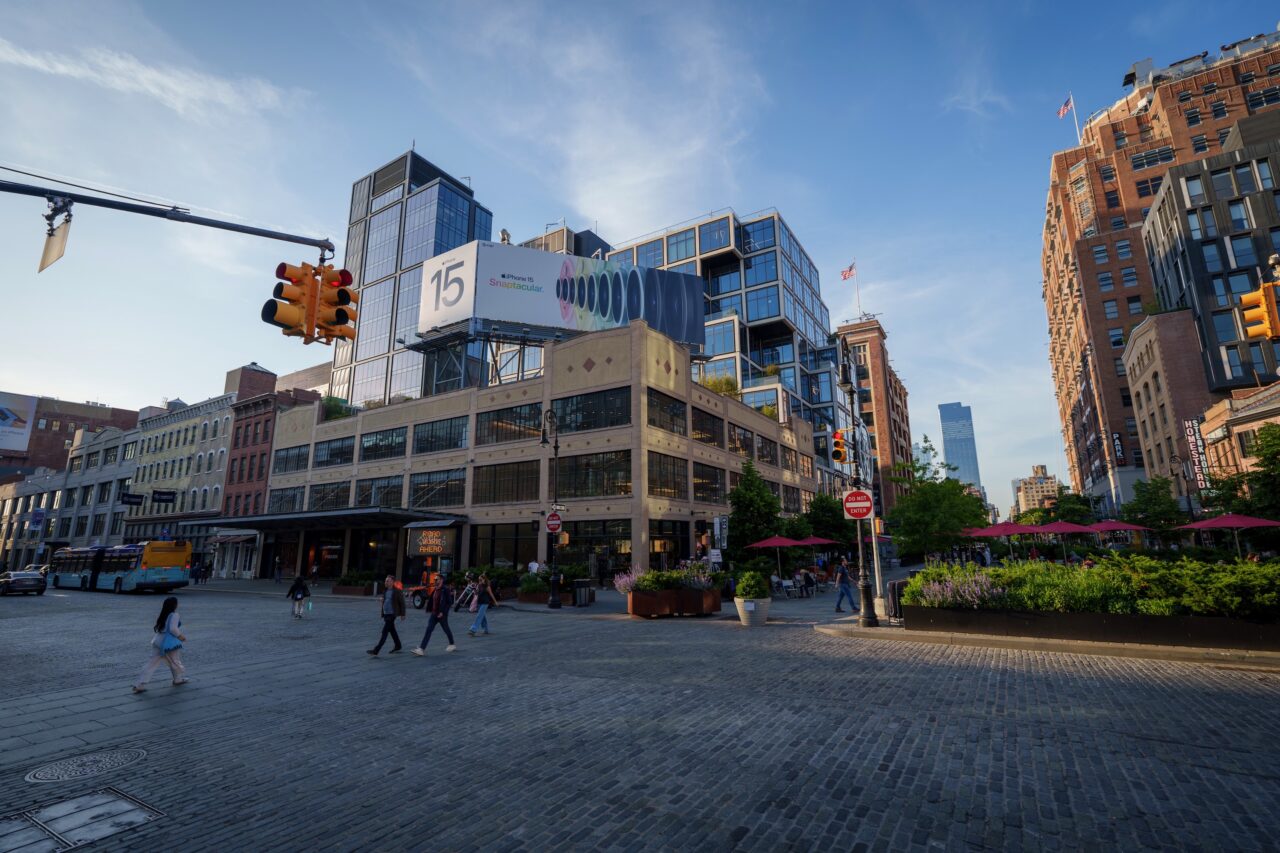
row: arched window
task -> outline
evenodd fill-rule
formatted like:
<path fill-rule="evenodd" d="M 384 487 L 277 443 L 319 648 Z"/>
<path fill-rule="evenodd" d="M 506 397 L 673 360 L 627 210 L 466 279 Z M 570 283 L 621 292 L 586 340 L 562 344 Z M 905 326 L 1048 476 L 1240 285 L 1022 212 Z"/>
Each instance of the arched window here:
<path fill-rule="evenodd" d="M 214 506 L 220 506 L 220 498 L 221 490 L 219 486 L 214 486 L 213 491 L 212 501 Z"/>
<path fill-rule="evenodd" d="M 226 451 L 225 448 L 219 450 L 218 459 L 218 470 L 222 470 L 224 468 Z"/>
<path fill-rule="evenodd" d="M 197 454 L 195 457 L 195 473 L 201 473 L 203 460 L 203 454 Z"/>
<path fill-rule="evenodd" d="M 1152 380 L 1157 394 L 1161 393 L 1161 382 L 1160 377 L 1158 372 L 1153 373 Z"/>
<path fill-rule="evenodd" d="M 209 490 L 206 488 L 201 491 L 201 510 L 206 509 L 208 505 Z"/>
<path fill-rule="evenodd" d="M 206 421 L 202 424 L 200 441 L 204 441 L 208 439 L 209 427 L 209 422 Z"/>
<path fill-rule="evenodd" d="M 230 416 L 223 417 L 223 431 L 224 435 L 228 435 L 230 432 L 230 424 L 231 420 Z"/>
<path fill-rule="evenodd" d="M 215 418 L 212 423 L 212 433 L 211 437 L 215 439 L 218 437 L 218 422 Z"/>
<path fill-rule="evenodd" d="M 183 494 L 179 495 L 179 511 L 184 513 L 186 502 L 186 496 L 184 492 Z"/>

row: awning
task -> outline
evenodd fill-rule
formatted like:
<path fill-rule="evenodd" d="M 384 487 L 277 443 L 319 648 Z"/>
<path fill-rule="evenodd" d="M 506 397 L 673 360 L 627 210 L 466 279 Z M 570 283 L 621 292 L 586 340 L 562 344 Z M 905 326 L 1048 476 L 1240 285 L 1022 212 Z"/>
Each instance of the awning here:
<path fill-rule="evenodd" d="M 438 518 L 441 514 L 409 509 L 381 507 L 358 507 L 332 510 L 269 514 L 249 516 L 219 517 L 191 522 L 181 522 L 179 526 L 196 525 L 223 528 L 232 528 L 262 531 L 392 527 L 401 527 L 410 522 Z"/>
<path fill-rule="evenodd" d="M 253 535 L 219 535 L 206 540 L 206 544 L 235 544 L 255 541 L 256 537 Z"/>
<path fill-rule="evenodd" d="M 467 520 L 461 517 L 452 517 L 450 518 L 439 518 L 419 521 L 415 521 L 405 525 L 405 529 L 414 529 L 445 528 L 462 525 Z"/>

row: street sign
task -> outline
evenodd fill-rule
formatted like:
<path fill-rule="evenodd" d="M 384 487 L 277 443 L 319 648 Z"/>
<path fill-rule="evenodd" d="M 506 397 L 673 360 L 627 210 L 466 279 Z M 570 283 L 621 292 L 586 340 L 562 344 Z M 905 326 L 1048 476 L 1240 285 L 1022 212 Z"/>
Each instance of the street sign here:
<path fill-rule="evenodd" d="M 560 504 L 551 504 L 551 510 L 558 513 L 567 512 L 567 506 Z"/>
<path fill-rule="evenodd" d="M 43 508 L 36 508 L 31 511 L 31 525 L 37 527 L 42 526 L 46 518 L 46 510 Z"/>
<path fill-rule="evenodd" d="M 176 502 L 177 492 L 173 490 L 152 490 L 151 495 L 153 504 L 165 503 L 172 504 Z"/>
<path fill-rule="evenodd" d="M 872 494 L 867 490 L 855 489 L 845 492 L 843 499 L 844 512 L 847 518 L 858 520 L 865 519 L 871 516 L 874 506 Z"/>
<path fill-rule="evenodd" d="M 727 540 L 729 516 L 723 515 L 715 518 L 715 534 L 716 544 L 718 548 L 724 550 L 727 546 Z"/>
<path fill-rule="evenodd" d="M 723 562 L 722 557 L 722 551 L 718 548 L 711 548 L 708 553 L 708 559 L 711 564 L 718 564 Z"/>
<path fill-rule="evenodd" d="M 142 506 L 144 502 L 144 495 L 140 494 L 126 492 L 121 494 L 119 497 L 121 504 L 128 506 Z"/>
<path fill-rule="evenodd" d="M 562 525 L 562 520 L 560 514 L 554 511 L 547 515 L 545 527 L 548 533 L 556 533 L 560 532 Z"/>

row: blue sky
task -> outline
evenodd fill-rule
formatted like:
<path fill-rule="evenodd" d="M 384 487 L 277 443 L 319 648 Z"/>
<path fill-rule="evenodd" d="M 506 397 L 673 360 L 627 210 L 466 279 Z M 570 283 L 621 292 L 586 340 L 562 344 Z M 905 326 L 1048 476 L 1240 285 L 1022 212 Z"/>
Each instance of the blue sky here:
<path fill-rule="evenodd" d="M 1120 80 L 1132 62 L 1150 56 L 1160 65 L 1275 27 L 1275 5 L 1242 1 L 1206 22 L 1194 3 L 1170 2 L 1147 14 L 1109 4 L 992 4 L 654 3 L 639 9 L 601 3 L 60 3 L 56 7 L 0 2 L 0 164 L 81 180 L 268 227 L 342 240 L 351 182 L 411 146 L 472 186 L 502 227 L 521 240 L 561 217 L 617 242 L 712 209 L 778 207 L 819 267 L 833 322 L 855 316 L 854 294 L 838 271 L 857 258 L 864 308 L 886 324 L 893 361 L 909 389 L 913 435 L 939 439 L 937 404 L 957 400 L 972 405 L 983 481 L 998 506 L 1009 506 L 1009 481 L 1039 463 L 1066 474 L 1049 372 L 1039 270 L 1040 234 L 1050 152 L 1075 142 L 1071 121 L 1055 119 L 1056 110 L 1071 89 L 1083 116 L 1123 95 Z M 278 261 L 311 259 L 289 245 L 106 211 L 78 209 L 66 258 L 37 277 L 43 206 L 38 200 L 0 194 L 1 269 L 7 312 L 0 389 L 136 407 L 178 395 L 190 402 L 220 392 L 224 370 L 252 360 L 281 373 L 326 360 L 327 350 L 287 340 L 257 319 Z"/>

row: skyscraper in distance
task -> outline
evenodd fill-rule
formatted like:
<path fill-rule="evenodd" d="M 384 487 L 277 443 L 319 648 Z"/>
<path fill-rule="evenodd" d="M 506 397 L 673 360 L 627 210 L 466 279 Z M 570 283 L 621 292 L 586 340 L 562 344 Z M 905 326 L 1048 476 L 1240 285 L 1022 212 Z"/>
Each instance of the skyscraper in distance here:
<path fill-rule="evenodd" d="M 943 447 L 943 457 L 948 466 L 955 466 L 955 470 L 948 471 L 947 476 L 981 489 L 981 484 L 971 411 L 969 407 L 958 402 L 939 404 Z"/>

